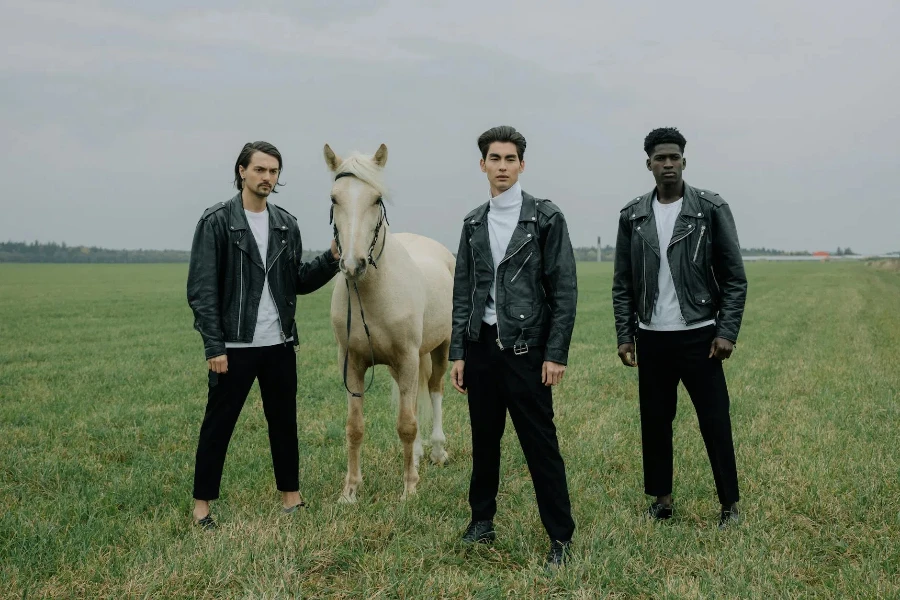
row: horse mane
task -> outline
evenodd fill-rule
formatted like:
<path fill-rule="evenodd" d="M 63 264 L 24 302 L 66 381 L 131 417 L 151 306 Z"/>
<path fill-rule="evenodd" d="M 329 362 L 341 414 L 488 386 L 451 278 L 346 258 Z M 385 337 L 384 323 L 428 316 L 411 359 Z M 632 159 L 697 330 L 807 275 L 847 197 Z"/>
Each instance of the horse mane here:
<path fill-rule="evenodd" d="M 351 175 L 374 188 L 385 201 L 388 201 L 388 190 L 383 177 L 383 168 L 378 166 L 374 161 L 372 156 L 363 154 L 359 152 L 352 152 L 341 164 L 335 173 L 347 173 Z"/>

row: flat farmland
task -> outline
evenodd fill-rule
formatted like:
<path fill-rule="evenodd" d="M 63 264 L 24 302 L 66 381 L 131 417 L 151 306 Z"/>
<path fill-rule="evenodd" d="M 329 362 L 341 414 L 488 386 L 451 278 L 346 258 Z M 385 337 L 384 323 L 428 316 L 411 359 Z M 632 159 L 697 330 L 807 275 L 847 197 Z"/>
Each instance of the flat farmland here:
<path fill-rule="evenodd" d="M 726 364 L 745 522 L 732 531 L 718 532 L 714 484 L 692 406 L 682 388 L 675 426 L 675 498 L 680 512 L 672 522 L 660 525 L 644 521 L 636 370 L 623 368 L 616 355 L 611 302 L 611 264 L 580 263 L 578 316 L 566 379 L 555 392 L 554 407 L 577 527 L 571 562 L 563 572 L 549 577 L 541 569 L 547 547 L 525 462 L 510 422 L 504 440 L 496 545 L 465 550 L 458 540 L 468 521 L 467 493 L 471 460 L 467 400 L 447 386 L 444 427 L 452 462 L 442 468 L 422 464 L 417 498 L 401 504 L 401 446 L 397 438 L 387 370 L 378 366 L 375 385 L 366 397 L 360 502 L 353 506 L 337 506 L 346 464 L 344 432 L 346 402 L 328 315 L 331 286 L 297 300 L 300 332 L 298 414 L 302 494 L 312 507 L 301 514 L 282 516 L 272 471 L 265 421 L 256 385 L 245 405 L 226 460 L 221 499 L 212 506 L 221 528 L 208 534 L 191 526 L 193 459 L 206 399 L 206 364 L 185 295 L 186 265 L 0 265 L 0 598 L 531 598 L 898 598 L 900 589 L 900 274 L 859 264 L 807 263 L 748 263 L 749 295 L 738 350 Z"/>

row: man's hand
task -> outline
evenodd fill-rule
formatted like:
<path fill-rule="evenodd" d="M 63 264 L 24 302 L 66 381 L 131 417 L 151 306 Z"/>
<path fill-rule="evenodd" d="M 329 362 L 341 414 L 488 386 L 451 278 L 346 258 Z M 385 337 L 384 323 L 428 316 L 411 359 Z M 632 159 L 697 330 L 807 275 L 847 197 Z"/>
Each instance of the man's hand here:
<path fill-rule="evenodd" d="M 719 360 L 729 359 L 734 349 L 734 344 L 728 340 L 720 337 L 716 337 L 711 344 L 710 353 L 708 358 L 715 358 Z"/>
<path fill-rule="evenodd" d="M 339 260 L 340 258 L 340 253 L 338 249 L 336 240 L 332 238 L 331 247 L 331 252 L 334 259 L 335 260 Z"/>
<path fill-rule="evenodd" d="M 618 346 L 618 356 L 624 365 L 630 367 L 637 367 L 635 348 L 635 345 L 632 341 Z"/>
<path fill-rule="evenodd" d="M 209 370 L 220 374 L 227 373 L 228 368 L 227 359 L 227 355 L 221 355 L 208 359 Z"/>
<path fill-rule="evenodd" d="M 467 391 L 464 384 L 464 378 L 465 360 L 455 360 L 451 370 L 451 382 L 455 389 L 460 393 L 466 395 Z"/>
<path fill-rule="evenodd" d="M 561 364 L 549 361 L 544 361 L 542 368 L 542 383 L 546 386 L 553 386 L 559 384 L 562 380 L 567 367 Z"/>

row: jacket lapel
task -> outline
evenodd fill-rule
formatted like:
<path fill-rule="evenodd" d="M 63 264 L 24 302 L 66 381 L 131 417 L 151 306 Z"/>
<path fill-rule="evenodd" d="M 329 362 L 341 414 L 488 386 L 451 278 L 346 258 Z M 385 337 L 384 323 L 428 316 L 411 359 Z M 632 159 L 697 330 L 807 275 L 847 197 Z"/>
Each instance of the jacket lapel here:
<path fill-rule="evenodd" d="M 487 213 L 490 205 L 486 203 L 483 208 L 476 215 L 471 218 L 470 223 L 473 227 L 470 244 L 474 251 L 478 253 L 484 261 L 492 265 L 493 261 L 492 255 L 490 249 L 490 240 L 487 223 Z"/>
<path fill-rule="evenodd" d="M 266 262 L 267 270 L 272 268 L 273 264 L 287 247 L 289 229 L 287 224 L 281 217 L 281 213 L 269 206 L 269 233 Z"/>
<path fill-rule="evenodd" d="M 632 207 L 632 212 L 629 218 L 632 222 L 633 229 L 655 253 L 659 256 L 660 252 L 659 241 L 656 228 L 655 217 L 652 208 L 652 201 L 655 188 L 642 197 L 639 202 Z"/>
<path fill-rule="evenodd" d="M 254 238 L 250 230 L 244 211 L 240 192 L 231 201 L 230 205 L 229 226 L 232 241 L 234 242 L 240 251 L 244 252 L 252 263 L 265 270 L 259 250 Z"/>
<path fill-rule="evenodd" d="M 698 227 L 697 223 L 703 216 L 702 210 L 696 190 L 685 183 L 682 207 L 679 217 L 675 224 L 670 244 L 670 247 L 684 239 L 692 233 Z"/>
<path fill-rule="evenodd" d="M 522 191 L 523 199 L 518 224 L 512 235 L 504 256 L 503 261 L 508 259 L 533 237 L 533 233 L 529 232 L 525 225 L 527 223 L 536 223 L 536 201 L 534 197 Z"/>

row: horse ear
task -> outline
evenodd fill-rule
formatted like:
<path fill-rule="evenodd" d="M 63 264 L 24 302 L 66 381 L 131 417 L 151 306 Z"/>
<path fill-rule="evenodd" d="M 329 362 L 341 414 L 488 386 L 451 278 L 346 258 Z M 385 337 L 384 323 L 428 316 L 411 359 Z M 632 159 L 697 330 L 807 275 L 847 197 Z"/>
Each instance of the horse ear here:
<path fill-rule="evenodd" d="M 339 156 L 338 157 L 326 142 L 323 150 L 326 164 L 331 172 L 335 172 L 343 161 Z"/>
<path fill-rule="evenodd" d="M 376 152 L 374 156 L 374 161 L 378 167 L 384 167 L 387 161 L 388 151 L 386 145 L 382 143 Z"/>

